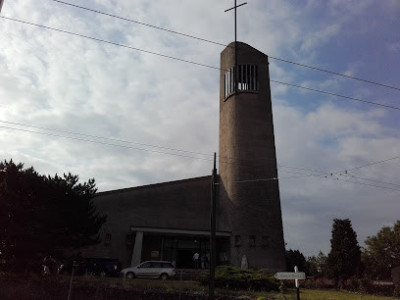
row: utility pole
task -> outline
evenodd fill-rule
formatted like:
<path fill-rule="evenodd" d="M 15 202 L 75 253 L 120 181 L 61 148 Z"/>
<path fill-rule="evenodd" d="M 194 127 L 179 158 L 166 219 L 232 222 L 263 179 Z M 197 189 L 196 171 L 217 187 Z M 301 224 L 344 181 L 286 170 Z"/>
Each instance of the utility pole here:
<path fill-rule="evenodd" d="M 209 300 L 215 300 L 214 294 L 215 288 L 215 278 L 216 256 L 216 179 L 217 175 L 216 162 L 216 153 L 214 153 L 214 164 L 212 172 L 211 200 L 210 206 L 211 210 L 210 215 L 210 267 L 209 290 Z"/>

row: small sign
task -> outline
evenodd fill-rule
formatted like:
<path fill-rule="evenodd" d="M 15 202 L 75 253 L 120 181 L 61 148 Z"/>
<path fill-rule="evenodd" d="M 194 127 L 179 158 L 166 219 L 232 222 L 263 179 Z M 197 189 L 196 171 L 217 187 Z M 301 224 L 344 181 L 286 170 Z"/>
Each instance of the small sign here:
<path fill-rule="evenodd" d="M 158 258 L 159 256 L 159 251 L 151 251 L 151 257 L 154 258 Z"/>
<path fill-rule="evenodd" d="M 279 272 L 275 274 L 274 277 L 279 280 L 296 280 L 294 279 L 302 280 L 306 279 L 306 274 L 303 272 Z"/>

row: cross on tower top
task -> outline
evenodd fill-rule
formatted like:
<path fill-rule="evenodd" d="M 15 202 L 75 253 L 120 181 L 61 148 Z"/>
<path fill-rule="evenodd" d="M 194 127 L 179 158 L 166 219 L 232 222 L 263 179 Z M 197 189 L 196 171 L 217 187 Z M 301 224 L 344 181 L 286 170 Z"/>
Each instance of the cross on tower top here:
<path fill-rule="evenodd" d="M 237 5 L 237 0 L 234 0 L 234 7 L 228 9 L 223 12 L 226 12 L 234 9 L 235 11 L 234 17 L 235 23 L 235 44 L 237 40 L 237 8 L 246 4 L 247 4 L 247 2 Z"/>

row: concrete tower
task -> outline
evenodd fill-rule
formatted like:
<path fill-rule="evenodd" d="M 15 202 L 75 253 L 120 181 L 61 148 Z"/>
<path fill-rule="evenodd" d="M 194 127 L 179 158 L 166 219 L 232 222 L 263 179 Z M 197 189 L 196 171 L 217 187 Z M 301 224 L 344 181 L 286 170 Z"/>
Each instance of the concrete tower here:
<path fill-rule="evenodd" d="M 285 266 L 283 233 L 276 158 L 271 100 L 268 56 L 244 43 L 236 42 L 226 47 L 221 54 L 220 93 L 220 141 L 219 150 L 220 159 L 219 163 L 220 181 L 220 206 L 223 210 L 221 217 L 232 229 L 230 256 L 231 264 L 239 266 L 243 265 L 252 268 L 265 268 L 272 271 L 283 270 Z"/>

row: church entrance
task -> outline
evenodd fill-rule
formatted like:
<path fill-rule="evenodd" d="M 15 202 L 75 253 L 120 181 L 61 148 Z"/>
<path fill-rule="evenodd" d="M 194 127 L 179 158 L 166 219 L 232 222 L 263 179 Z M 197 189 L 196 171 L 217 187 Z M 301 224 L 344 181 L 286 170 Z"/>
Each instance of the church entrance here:
<path fill-rule="evenodd" d="M 183 269 L 206 269 L 209 267 L 210 259 L 210 243 L 208 237 L 190 236 L 171 236 L 149 235 L 144 235 L 141 261 L 154 260 L 164 260 L 173 262 L 176 268 Z M 228 259 L 226 254 L 229 244 L 229 238 L 217 238 L 217 264 L 227 263 Z"/>
<path fill-rule="evenodd" d="M 189 269 L 197 269 L 206 268 L 205 262 L 209 256 L 209 242 L 207 238 L 191 237 L 186 237 L 184 238 L 180 237 L 178 238 L 166 238 L 164 247 L 165 253 L 176 254 L 170 257 L 175 263 L 176 268 Z"/>

